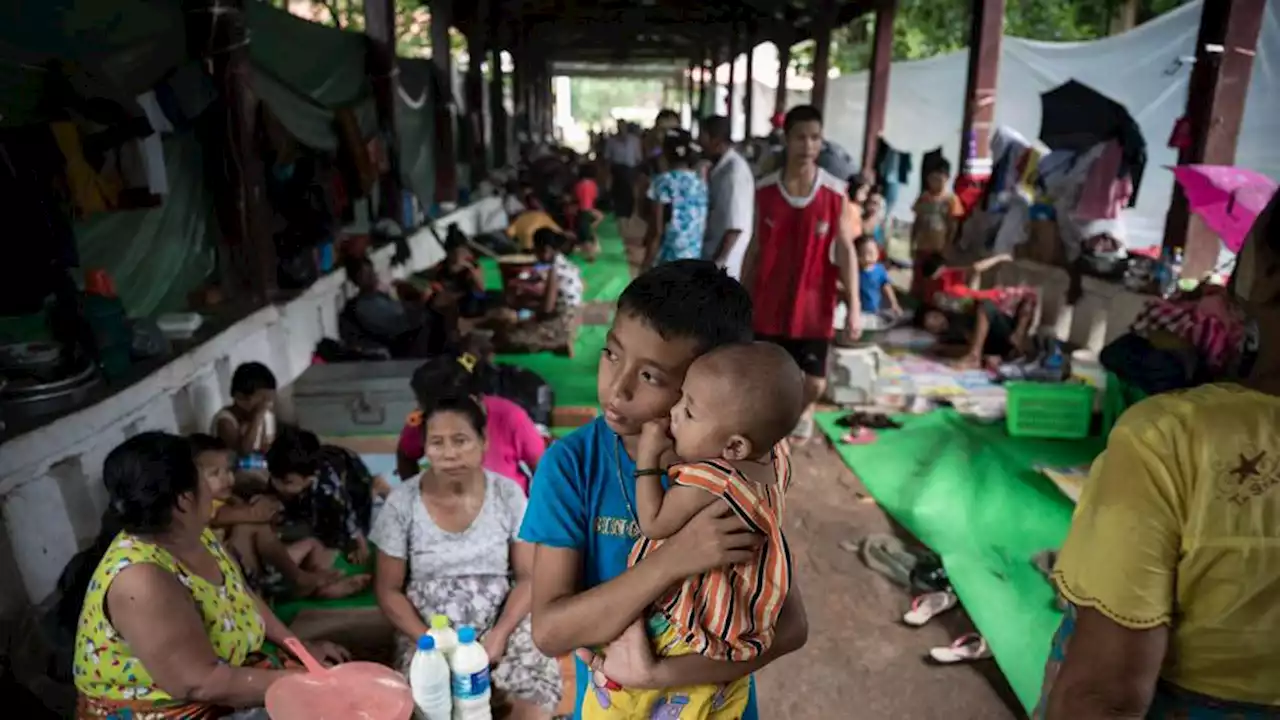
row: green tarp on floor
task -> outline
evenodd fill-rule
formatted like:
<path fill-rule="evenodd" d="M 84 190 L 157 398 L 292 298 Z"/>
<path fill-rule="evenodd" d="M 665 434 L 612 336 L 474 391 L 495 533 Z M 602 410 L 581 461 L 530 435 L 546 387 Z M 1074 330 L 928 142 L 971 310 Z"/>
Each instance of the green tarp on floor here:
<path fill-rule="evenodd" d="M 903 430 L 879 432 L 876 442 L 862 446 L 841 445 L 838 439 L 848 430 L 835 425 L 844 412 L 819 413 L 817 422 L 844 460 L 884 510 L 941 557 L 964 608 L 990 646 L 1001 669 L 1028 712 L 1038 700 L 1049 643 L 1060 619 L 1052 588 L 1029 561 L 1036 552 L 1060 546 L 1068 530 L 1073 507 L 1048 480 L 1034 470 L 1035 465 L 1072 466 L 1090 462 L 1102 448 L 1101 437 L 1079 441 L 1039 440 L 1008 437 L 1003 424 L 976 425 L 948 409 L 925 415 L 901 418 Z"/>
<path fill-rule="evenodd" d="M 554 389 L 557 406 L 595 406 L 597 402 L 596 375 L 600 351 L 607 333 L 607 326 L 584 326 L 579 329 L 573 358 L 549 352 L 522 354 L 500 355 L 497 361 L 529 369 L 541 375 Z M 600 254 L 593 264 L 576 257 L 573 261 L 581 268 L 585 285 L 584 301 L 589 302 L 614 302 L 631 280 L 621 238 L 612 217 L 607 217 L 599 229 Z M 488 289 L 501 290 L 501 280 L 496 260 L 486 258 L 481 260 Z"/>

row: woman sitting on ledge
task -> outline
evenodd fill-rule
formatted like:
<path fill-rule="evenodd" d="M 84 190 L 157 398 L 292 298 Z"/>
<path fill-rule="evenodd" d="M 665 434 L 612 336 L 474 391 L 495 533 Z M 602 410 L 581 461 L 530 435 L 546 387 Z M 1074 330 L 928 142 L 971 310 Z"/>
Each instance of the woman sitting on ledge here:
<path fill-rule="evenodd" d="M 213 514 L 213 496 L 226 488 L 210 488 L 201 483 L 189 441 L 161 432 L 145 432 L 126 441 L 109 454 L 103 467 L 110 505 L 107 518 L 119 528 L 104 526 L 98 545 L 105 551 L 87 583 L 76 635 L 73 675 L 78 694 L 77 720 L 211 720 L 215 718 L 266 720 L 265 695 L 271 684 L 291 672 L 269 662 L 260 652 L 265 640 L 280 645 L 294 635 L 247 586 L 240 570 L 208 526 Z M 308 648 L 322 661 L 347 660 L 346 651 L 330 643 L 314 643 Z"/>

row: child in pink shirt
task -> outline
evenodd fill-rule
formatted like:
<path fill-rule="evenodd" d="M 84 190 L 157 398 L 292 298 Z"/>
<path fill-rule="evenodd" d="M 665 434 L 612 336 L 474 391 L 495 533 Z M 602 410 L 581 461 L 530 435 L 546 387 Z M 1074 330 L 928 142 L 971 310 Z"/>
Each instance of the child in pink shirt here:
<path fill-rule="evenodd" d="M 522 407 L 511 400 L 478 392 L 478 381 L 473 371 L 477 362 L 474 356 L 465 354 L 461 356 L 440 356 L 429 361 L 416 371 L 411 383 L 421 408 L 429 405 L 435 396 L 469 394 L 480 398 L 487 415 L 485 431 L 487 445 L 484 461 L 484 468 L 512 479 L 528 494 L 528 478 L 519 466 L 524 463 L 532 473 L 540 459 L 546 444 L 533 421 Z M 401 433 L 397 449 L 397 468 L 402 479 L 417 476 L 420 460 L 425 456 L 425 438 L 421 410 L 410 414 Z"/>

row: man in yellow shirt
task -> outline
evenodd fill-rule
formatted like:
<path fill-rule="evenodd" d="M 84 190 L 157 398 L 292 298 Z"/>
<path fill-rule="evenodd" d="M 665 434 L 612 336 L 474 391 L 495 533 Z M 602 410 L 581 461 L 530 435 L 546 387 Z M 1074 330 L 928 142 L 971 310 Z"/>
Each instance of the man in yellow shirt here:
<path fill-rule="evenodd" d="M 1053 643 L 1038 720 L 1089 720 L 1105 718 L 1191 718 L 1202 720 L 1280 717 L 1280 433 L 1280 245 L 1279 194 L 1255 223 L 1240 257 L 1229 288 L 1256 333 L 1243 354 L 1240 384 L 1223 382 L 1151 397 L 1127 411 L 1110 435 L 1106 450 L 1094 464 L 1054 571 L 1054 581 L 1070 607 Z"/>
<path fill-rule="evenodd" d="M 561 235 L 567 234 L 549 214 L 543 210 L 531 209 L 521 213 L 512 220 L 506 232 L 507 236 L 516 242 L 521 252 L 529 253 L 533 251 L 534 245 L 533 237 L 539 230 L 550 229 Z"/>

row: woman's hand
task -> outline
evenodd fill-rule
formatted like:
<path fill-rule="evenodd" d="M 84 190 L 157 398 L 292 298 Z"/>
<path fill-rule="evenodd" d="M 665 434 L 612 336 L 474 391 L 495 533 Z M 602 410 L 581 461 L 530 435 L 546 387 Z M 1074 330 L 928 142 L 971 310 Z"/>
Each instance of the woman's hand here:
<path fill-rule="evenodd" d="M 664 543 L 656 553 L 667 566 L 673 583 L 714 569 L 749 561 L 766 538 L 749 530 L 726 503 L 713 503 L 696 515 Z"/>
<path fill-rule="evenodd" d="M 482 637 L 481 642 L 482 646 L 488 655 L 491 668 L 499 665 L 504 656 L 509 638 L 508 634 L 501 632 L 496 629 L 492 629 Z"/>
<path fill-rule="evenodd" d="M 351 660 L 351 654 L 347 649 L 335 643 L 327 641 L 304 642 L 304 646 L 314 658 L 327 666 L 337 665 Z"/>
<path fill-rule="evenodd" d="M 607 645 L 601 653 L 581 648 L 575 654 L 594 672 L 601 672 L 610 680 L 626 688 L 642 689 L 659 687 L 657 676 L 658 665 L 653 653 L 643 620 L 637 619 L 623 631 L 622 635 Z"/>

